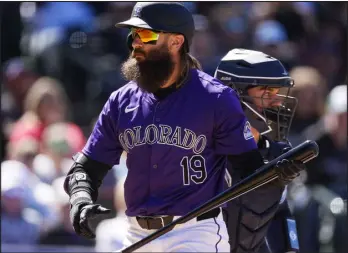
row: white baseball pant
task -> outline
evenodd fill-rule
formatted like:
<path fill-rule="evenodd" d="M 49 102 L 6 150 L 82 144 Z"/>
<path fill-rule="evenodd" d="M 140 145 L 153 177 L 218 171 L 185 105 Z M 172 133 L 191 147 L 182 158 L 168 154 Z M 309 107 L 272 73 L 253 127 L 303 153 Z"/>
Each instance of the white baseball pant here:
<path fill-rule="evenodd" d="M 230 246 L 228 242 L 228 235 L 226 226 L 222 216 L 221 211 L 218 217 L 197 221 L 196 218 L 189 221 L 183 224 L 180 224 L 174 227 L 174 229 L 138 249 L 134 252 L 230 252 Z M 155 232 L 157 230 L 147 230 L 140 227 L 135 217 L 127 217 L 129 224 L 128 232 L 125 240 L 124 241 L 123 249 L 131 245 Z M 174 220 L 180 217 L 179 216 L 175 216 Z M 116 252 L 123 251 L 121 250 Z"/>

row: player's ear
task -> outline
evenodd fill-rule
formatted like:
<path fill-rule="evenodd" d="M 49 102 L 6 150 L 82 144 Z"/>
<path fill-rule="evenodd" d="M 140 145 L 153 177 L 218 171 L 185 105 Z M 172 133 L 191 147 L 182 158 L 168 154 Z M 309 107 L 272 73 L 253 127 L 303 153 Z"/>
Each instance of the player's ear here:
<path fill-rule="evenodd" d="M 168 47 L 170 51 L 175 52 L 179 52 L 180 50 L 180 49 L 184 43 L 185 39 L 183 35 L 179 34 L 172 34 L 169 39 L 168 42 L 169 43 Z"/>

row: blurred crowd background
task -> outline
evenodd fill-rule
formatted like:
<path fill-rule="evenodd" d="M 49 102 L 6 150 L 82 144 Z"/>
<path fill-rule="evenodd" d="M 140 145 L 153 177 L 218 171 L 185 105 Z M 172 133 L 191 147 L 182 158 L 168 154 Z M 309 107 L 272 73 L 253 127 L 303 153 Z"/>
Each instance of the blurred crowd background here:
<path fill-rule="evenodd" d="M 72 163 L 71 156 L 82 148 L 103 105 L 111 92 L 126 84 L 120 74 L 120 65 L 129 55 L 126 43 L 127 30 L 114 28 L 114 23 L 128 19 L 135 2 L 7 2 L 0 5 L 1 39 L 1 162 L 1 241 L 2 251 L 47 251 L 51 250 L 63 252 L 111 251 L 118 248 L 124 236 L 124 223 L 122 219 L 125 208 L 123 196 L 123 181 L 127 172 L 124 166 L 125 156 L 122 157 L 122 164 L 113 168 L 106 177 L 100 190 L 99 202 L 113 210 L 108 219 L 95 221 L 97 232 L 96 240 L 89 240 L 76 236 L 70 224 L 68 197 L 63 191 L 62 182 Z M 190 51 L 202 64 L 205 71 L 212 75 L 220 59 L 227 51 L 237 47 L 261 50 L 281 60 L 295 80 L 295 86 L 291 95 L 297 97 L 299 102 L 289 139 L 296 145 L 306 139 L 316 140 L 320 147 L 320 157 L 308 164 L 308 170 L 290 185 L 288 195 L 290 207 L 296 219 L 302 253 L 315 252 L 348 252 L 346 211 L 347 185 L 347 3 L 333 2 L 183 2 L 194 14 L 196 32 Z"/>

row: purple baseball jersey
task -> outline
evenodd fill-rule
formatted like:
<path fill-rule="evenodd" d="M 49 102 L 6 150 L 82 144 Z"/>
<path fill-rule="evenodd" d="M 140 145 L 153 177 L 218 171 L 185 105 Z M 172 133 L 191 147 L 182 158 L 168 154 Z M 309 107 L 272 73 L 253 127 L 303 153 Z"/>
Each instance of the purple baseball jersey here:
<path fill-rule="evenodd" d="M 189 77 L 183 87 L 171 94 L 163 100 L 158 100 L 155 96 L 140 89 L 135 82 L 130 82 L 113 93 L 105 105 L 83 151 L 85 155 L 97 161 L 111 165 L 118 164 L 120 156 L 123 151 L 127 151 L 127 160 L 128 174 L 125 183 L 125 198 L 127 206 L 126 214 L 130 216 L 175 215 L 184 215 L 223 191 L 227 155 L 235 155 L 258 148 L 251 133 L 250 125 L 245 116 L 235 91 L 205 73 L 198 70 L 191 70 Z"/>

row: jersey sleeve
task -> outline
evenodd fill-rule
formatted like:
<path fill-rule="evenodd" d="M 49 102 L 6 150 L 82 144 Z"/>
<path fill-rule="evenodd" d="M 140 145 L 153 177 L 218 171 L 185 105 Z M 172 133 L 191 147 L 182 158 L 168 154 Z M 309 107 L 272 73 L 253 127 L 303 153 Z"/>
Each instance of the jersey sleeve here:
<path fill-rule="evenodd" d="M 104 106 L 101 112 L 90 136 L 89 137 L 87 142 L 82 151 L 85 155 L 96 161 L 112 166 L 118 164 L 122 153 L 123 149 L 121 145 L 117 136 L 118 114 L 118 103 L 115 97 L 116 97 L 114 92 L 108 100 Z"/>
<path fill-rule="evenodd" d="M 215 127 L 214 131 L 215 139 L 215 147 L 217 154 L 224 155 L 236 155 L 250 151 L 254 149 L 257 149 L 257 145 L 253 137 L 251 130 L 251 126 L 246 117 L 244 113 L 239 100 L 235 91 L 230 88 L 225 88 L 222 92 L 219 97 L 215 109 Z"/>

